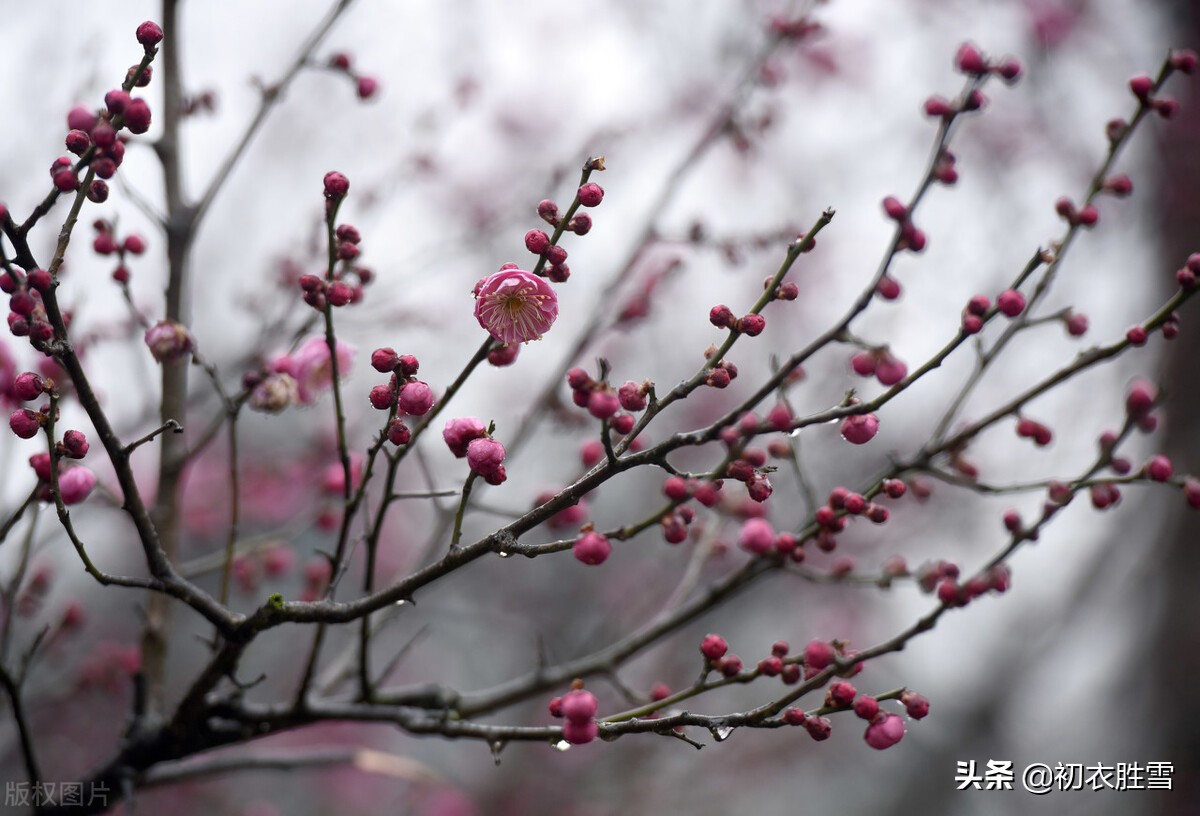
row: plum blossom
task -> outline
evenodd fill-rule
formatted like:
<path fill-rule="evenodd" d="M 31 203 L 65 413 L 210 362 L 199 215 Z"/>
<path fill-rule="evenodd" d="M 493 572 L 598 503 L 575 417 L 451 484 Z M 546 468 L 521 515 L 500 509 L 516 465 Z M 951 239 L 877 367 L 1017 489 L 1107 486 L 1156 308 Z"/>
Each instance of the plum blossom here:
<path fill-rule="evenodd" d="M 477 282 L 474 292 L 476 300 L 475 315 L 480 325 L 488 331 L 495 340 L 508 344 L 520 343 L 538 339 L 553 325 L 558 313 L 557 296 L 553 289 L 546 281 L 527 271 L 508 267 Z"/>
<path fill-rule="evenodd" d="M 332 366 L 328 345 L 323 337 L 315 337 L 308 340 L 293 353 L 276 358 L 271 365 L 271 371 L 290 375 L 296 381 L 299 404 L 310 405 L 315 402 L 320 392 L 332 386 Z M 348 374 L 352 364 L 355 348 L 348 343 L 336 341 L 338 376 L 343 378 Z"/>

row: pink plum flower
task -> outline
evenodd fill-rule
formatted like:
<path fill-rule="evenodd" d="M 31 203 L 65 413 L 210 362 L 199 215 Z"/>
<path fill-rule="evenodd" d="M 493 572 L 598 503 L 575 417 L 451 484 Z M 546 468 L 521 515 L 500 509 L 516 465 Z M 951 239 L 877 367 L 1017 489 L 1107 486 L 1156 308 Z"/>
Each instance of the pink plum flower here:
<path fill-rule="evenodd" d="M 299 404 L 310 405 L 316 401 L 319 392 L 332 386 L 332 365 L 328 346 L 324 338 L 317 337 L 307 341 L 292 354 L 279 357 L 274 360 L 271 367 L 274 372 L 289 374 L 297 383 Z M 336 341 L 338 377 L 343 378 L 349 373 L 355 351 L 354 347 L 341 341 Z"/>
<path fill-rule="evenodd" d="M 538 339 L 553 325 L 558 313 L 557 297 L 552 287 L 544 280 L 525 270 L 510 268 L 501 270 L 479 281 L 475 288 L 475 315 L 480 325 L 488 331 L 495 340 L 508 344 L 520 343 Z"/>

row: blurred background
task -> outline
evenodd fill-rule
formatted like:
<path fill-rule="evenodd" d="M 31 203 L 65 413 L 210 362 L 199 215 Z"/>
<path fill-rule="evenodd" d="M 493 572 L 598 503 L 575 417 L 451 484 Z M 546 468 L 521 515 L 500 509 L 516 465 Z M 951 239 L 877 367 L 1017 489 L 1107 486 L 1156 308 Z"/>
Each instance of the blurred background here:
<path fill-rule="evenodd" d="M 878 202 L 915 190 L 935 135 L 921 103 L 962 87 L 951 60 L 962 40 L 1023 63 L 1018 85 L 989 84 L 983 114 L 965 118 L 954 140 L 959 183 L 931 190 L 915 218 L 930 246 L 893 264 L 902 297 L 874 303 L 854 332 L 916 367 L 953 336 L 968 297 L 1004 290 L 1035 250 L 1063 234 L 1054 199 L 1081 196 L 1106 153 L 1105 122 L 1134 112 L 1128 77 L 1156 71 L 1169 47 L 1197 46 L 1200 17 L 1192 3 L 1074 0 L 831 2 L 810 9 L 820 32 L 767 49 L 770 19 L 794 19 L 806 6 L 765 2 L 394 3 L 352 2 L 234 169 L 194 244 L 189 308 L 198 345 L 235 389 L 245 369 L 282 352 L 312 313 L 297 297 L 296 274 L 323 270 L 321 176 L 337 168 L 353 185 L 340 216 L 363 232 L 363 263 L 377 274 L 362 303 L 337 312 L 339 335 L 358 349 L 346 388 L 352 443 L 364 449 L 380 424 L 365 395 L 379 381 L 368 360 L 378 345 L 419 356 L 422 376 L 440 394 L 484 337 L 472 315 L 471 286 L 506 261 L 529 261 L 522 239 L 543 197 L 569 204 L 584 158 L 606 156 L 592 233 L 566 239 L 572 278 L 560 288 L 560 320 L 511 367 L 480 370 L 444 415 L 491 418 L 510 449 L 509 482 L 480 492 L 464 531 L 471 541 L 582 473 L 580 446 L 595 433 L 559 382 L 563 365 L 611 361 L 613 381 L 653 379 L 662 391 L 693 373 L 718 335 L 706 318 L 712 304 L 747 310 L 793 237 L 830 206 L 838 215 L 792 273 L 800 299 L 768 307 L 766 332 L 735 347 L 740 377 L 728 391 L 703 390 L 649 427 L 648 442 L 710 422 L 839 316 L 873 275 L 892 231 Z M 800 729 L 738 732 L 701 750 L 650 734 L 556 751 L 542 744 L 509 745 L 497 766 L 485 744 L 410 738 L 387 726 L 329 725 L 271 737 L 228 756 L 363 745 L 394 760 L 231 774 L 151 789 L 138 798 L 146 812 L 269 814 L 723 814 L 728 812 L 1182 814 L 1200 809 L 1200 723 L 1190 699 L 1200 667 L 1200 615 L 1192 588 L 1200 567 L 1200 520 L 1175 491 L 1131 485 L 1118 508 L 1100 514 L 1080 497 L 1012 561 L 1013 589 L 950 614 L 903 652 L 872 662 L 854 682 L 863 693 L 908 686 L 929 697 L 933 711 L 889 751 L 869 750 L 852 715 L 834 716 L 832 739 L 817 745 Z M 585 568 L 565 553 L 536 560 L 485 558 L 423 592 L 378 635 L 379 662 L 402 653 L 391 680 L 479 690 L 614 642 L 678 598 L 741 565 L 735 509 L 677 547 L 653 530 L 622 544 L 601 568 Z M 1092 345 L 1113 342 L 1172 294 L 1175 268 L 1200 247 L 1200 123 L 1195 78 L 1177 77 L 1166 89 L 1183 107 L 1174 121 L 1148 120 L 1116 167 L 1135 182 L 1130 198 L 1100 200 L 1100 224 L 1074 244 L 1044 311 L 1073 307 L 1091 320 L 1082 340 L 1051 323 L 1022 335 L 963 409 L 976 419 Z M 128 713 L 144 597 L 91 582 L 45 508 L 0 547 L 0 580 L 8 587 L 3 658 L 11 665 L 46 631 L 24 693 L 46 778 L 71 781 L 112 756 Z M 71 106 L 95 106 L 141 53 L 132 33 L 141 20 L 162 18 L 155 2 L 46 4 L 9 8 L 0 40 L 0 101 L 9 113 L 0 168 L 0 199 L 21 217 L 45 194 Z M 108 203 L 87 206 L 68 254 L 64 294 L 105 408 L 127 438 L 153 428 L 158 375 L 110 275 L 114 262 L 91 251 L 91 219 L 104 216 L 150 245 L 130 262 L 132 298 L 147 315 L 161 315 L 165 241 L 149 216 L 163 206 L 154 127 L 131 144 Z M 1070 477 L 1087 467 L 1101 432 L 1122 422 L 1124 386 L 1139 374 L 1160 383 L 1167 395 L 1158 432 L 1130 440 L 1134 466 L 1163 451 L 1181 472 L 1200 472 L 1194 329 L 1186 312 L 1178 339 L 1152 342 L 1029 404 L 1029 414 L 1054 429 L 1054 445 L 1040 450 L 1001 422 L 968 451 L 988 484 Z M 241 422 L 244 522 L 234 606 L 252 610 L 272 591 L 300 597 L 314 552 L 332 545 L 323 475 L 336 458 L 328 395 L 313 406 Z M 261 86 L 275 81 L 329 6 L 315 0 L 252 4 L 213 1 L 181 4 L 181 54 L 186 94 L 198 102 L 182 133 L 185 187 L 201 192 L 256 110 Z M 934 605 L 915 588 L 818 583 L 776 574 L 630 662 L 619 681 L 638 693 L 694 681 L 700 637 L 719 631 L 749 665 L 768 654 L 772 641 L 844 638 L 860 649 L 892 636 Z M 848 531 L 838 548 L 866 575 L 897 553 L 913 565 L 944 557 L 971 571 L 1006 544 L 1001 512 L 1038 513 L 1043 495 L 987 497 L 939 483 L 928 501 L 900 500 L 886 525 Z M 802 432 L 799 455 L 816 493 L 860 484 L 896 454 L 912 454 L 973 365 L 963 352 L 883 410 L 879 438 L 853 450 L 828 426 Z M 1174 764 L 1173 791 L 955 791 L 956 761 Z M 218 443 L 191 468 L 185 492 L 184 569 L 214 592 L 228 509 L 228 463 Z M 407 573 L 445 544 L 445 500 L 397 504 L 382 541 L 381 580 Z M 268 675 L 248 696 L 273 701 L 292 692 L 310 635 L 296 626 L 269 631 L 246 656 L 242 676 Z M 849 371 L 850 347 L 836 345 L 814 358 L 790 398 L 805 413 L 835 405 L 851 387 L 872 398 L 882 387 Z M 120 511 L 98 497 L 73 513 L 96 560 L 113 572 L 137 573 L 140 553 Z M 604 530 L 655 511 L 661 474 L 637 471 L 588 497 L 588 517 Z M 467 470 L 431 433 L 401 476 L 401 489 L 459 488 Z M 175 696 L 202 663 L 208 627 L 187 611 L 175 611 L 169 674 Z M 30 443 L 0 437 L 0 517 L 7 517 L 33 486 Z M 781 530 L 811 512 L 793 475 L 781 468 L 768 512 Z M 703 697 L 692 711 L 744 711 L 776 692 L 760 683 Z M 24 779 L 14 727 L 0 721 L 0 779 Z M 544 698 L 499 711 L 490 722 L 548 724 Z M 340 51 L 379 89 L 361 101 L 352 78 L 323 68 Z M 331 637 L 323 679 L 332 690 L 355 628 Z M 218 407 L 197 371 L 190 417 L 198 428 Z M 49 256 L 65 208 L 61 203 L 34 237 L 38 257 Z M 602 715 L 627 707 L 617 687 L 594 678 Z M 24 371 L 28 349 L 4 336 L 0 356 Z M 560 404 L 523 426 L 541 395 L 556 385 Z M 154 451 L 134 460 L 152 491 Z M 573 535 L 573 528 L 530 533 L 529 544 Z M 713 454 L 679 458 L 681 467 L 711 467 Z M 602 328 L 588 344 L 576 342 L 594 317 Z M 813 551 L 812 566 L 827 571 L 833 557 Z M 116 485 L 93 455 L 102 484 Z"/>

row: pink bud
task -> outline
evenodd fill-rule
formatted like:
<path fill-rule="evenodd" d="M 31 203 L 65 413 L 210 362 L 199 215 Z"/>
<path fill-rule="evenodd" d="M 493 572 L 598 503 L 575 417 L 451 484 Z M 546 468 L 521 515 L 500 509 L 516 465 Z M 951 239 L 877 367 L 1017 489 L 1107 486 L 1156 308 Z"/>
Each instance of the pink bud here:
<path fill-rule="evenodd" d="M 896 221 L 904 221 L 908 216 L 908 210 L 895 196 L 886 196 L 882 202 L 884 210 L 888 217 Z"/>
<path fill-rule="evenodd" d="M 832 646 L 826 642 L 814 640 L 805 646 L 804 655 L 804 663 L 808 668 L 819 671 L 833 664 L 836 656 Z"/>
<path fill-rule="evenodd" d="M 746 521 L 743 525 L 738 538 L 738 543 L 741 548 L 756 555 L 765 555 L 773 550 L 775 539 L 775 532 L 770 523 L 764 519 L 754 518 Z"/>
<path fill-rule="evenodd" d="M 443 438 L 455 457 L 460 458 L 467 456 L 469 443 L 485 435 L 487 426 L 477 417 L 463 417 L 449 420 L 446 424 L 443 431 Z"/>
<path fill-rule="evenodd" d="M 545 252 L 551 243 L 549 237 L 543 230 L 537 229 L 532 229 L 527 232 L 524 238 L 525 246 L 531 253 L 539 255 Z"/>
<path fill-rule="evenodd" d="M 358 78 L 356 85 L 356 91 L 358 98 L 365 100 L 375 96 L 379 86 L 378 80 L 373 77 L 367 76 L 362 76 Z"/>
<path fill-rule="evenodd" d="M 399 357 L 395 351 L 389 347 L 384 347 L 374 350 L 371 357 L 371 364 L 374 369 L 382 373 L 388 373 L 395 370 L 399 363 Z"/>
<path fill-rule="evenodd" d="M 879 425 L 878 418 L 873 414 L 857 414 L 846 417 L 843 421 L 841 427 L 841 433 L 844 439 L 853 444 L 860 445 L 869 442 L 877 433 Z"/>
<path fill-rule="evenodd" d="M 486 479 L 489 483 L 498 484 L 504 481 L 505 475 L 503 464 L 506 453 L 504 446 L 497 440 L 489 437 L 481 437 L 471 441 L 467 446 L 467 457 L 468 465 L 472 471 Z"/>
<path fill-rule="evenodd" d="M 1138 418 L 1144 416 L 1152 409 L 1157 398 L 1157 389 L 1148 381 L 1139 379 L 1130 384 L 1126 399 L 1126 410 L 1131 417 Z"/>
<path fill-rule="evenodd" d="M 1009 317 L 1016 317 L 1024 310 L 1026 303 L 1024 296 L 1019 292 L 1015 290 L 1007 290 L 997 296 L 997 307 L 999 311 Z"/>
<path fill-rule="evenodd" d="M 1185 500 L 1189 507 L 1193 508 L 1200 509 L 1200 480 L 1190 477 L 1185 480 L 1184 490 Z"/>
<path fill-rule="evenodd" d="M 43 452 L 30 456 L 29 463 L 38 479 L 43 482 L 49 482 L 51 477 L 51 459 L 49 453 Z"/>
<path fill-rule="evenodd" d="M 332 200 L 339 200 L 344 197 L 348 192 L 349 186 L 349 182 L 346 176 L 339 172 L 331 171 L 325 175 L 323 181 L 325 198 Z"/>
<path fill-rule="evenodd" d="M 369 393 L 369 401 L 374 409 L 386 411 L 391 409 L 396 403 L 396 394 L 392 387 L 388 385 L 378 385 L 373 387 Z"/>
<path fill-rule="evenodd" d="M 69 111 L 67 117 L 67 123 L 68 129 L 72 130 L 91 131 L 97 122 L 97 116 L 95 111 L 83 106 L 76 106 Z"/>
<path fill-rule="evenodd" d="M 905 706 L 908 716 L 914 719 L 922 719 L 929 714 L 929 701 L 924 697 L 918 693 L 907 689 L 899 698 L 901 703 Z"/>
<path fill-rule="evenodd" d="M 139 97 L 131 100 L 126 107 L 124 114 L 124 124 L 133 134 L 144 134 L 148 130 L 151 123 L 151 110 L 145 99 Z"/>
<path fill-rule="evenodd" d="M 400 419 L 394 419 L 389 423 L 387 431 L 388 441 L 395 445 L 399 446 L 408 444 L 411 439 L 411 431 Z"/>
<path fill-rule="evenodd" d="M 904 724 L 902 718 L 897 715 L 888 713 L 878 717 L 867 727 L 864 738 L 868 745 L 875 749 L 882 750 L 890 747 L 901 741 L 905 732 Z"/>
<path fill-rule="evenodd" d="M 12 385 L 11 394 L 21 401 L 31 401 L 37 399 L 43 394 L 45 387 L 45 381 L 39 374 L 32 372 L 24 372 L 16 377 Z"/>
<path fill-rule="evenodd" d="M 900 360 L 886 353 L 877 362 L 875 368 L 875 375 L 880 384 L 890 387 L 902 381 L 907 375 L 907 366 Z"/>
<path fill-rule="evenodd" d="M 152 21 L 145 21 L 138 26 L 135 33 L 138 42 L 148 48 L 152 47 L 161 42 L 164 36 L 162 28 L 156 23 Z"/>
<path fill-rule="evenodd" d="M 598 565 L 607 560 L 612 550 L 611 544 L 606 537 L 596 531 L 589 531 L 578 538 L 573 545 L 572 550 L 576 559 L 587 565 Z"/>
<path fill-rule="evenodd" d="M 11 429 L 16 436 L 23 439 L 30 439 L 37 435 L 41 426 L 41 415 L 28 409 L 19 409 L 11 413 L 9 423 Z"/>
<path fill-rule="evenodd" d="M 543 220 L 552 225 L 556 225 L 558 221 L 559 215 L 558 207 L 554 201 L 546 199 L 538 203 L 537 210 L 538 214 Z"/>
<path fill-rule="evenodd" d="M 618 390 L 618 397 L 621 407 L 628 411 L 641 411 L 647 406 L 647 400 L 646 395 L 643 391 L 641 385 L 632 381 L 627 381 Z"/>
<path fill-rule="evenodd" d="M 620 403 L 617 396 L 611 391 L 607 390 L 593 391 L 588 398 L 587 409 L 590 414 L 598 419 L 609 419 L 620 409 Z"/>
<path fill-rule="evenodd" d="M 1017 59 L 1009 57 L 1004 59 L 995 69 L 1004 81 L 1011 84 L 1019 78 L 1023 68 Z"/>
<path fill-rule="evenodd" d="M 830 721 L 826 718 L 822 717 L 813 716 L 806 718 L 804 725 L 811 738 L 815 741 L 823 741 L 829 738 L 832 730 Z"/>
<path fill-rule="evenodd" d="M 603 199 L 604 191 L 598 184 L 592 183 L 588 183 L 581 186 L 578 191 L 578 197 L 581 205 L 587 207 L 594 207 L 599 205 Z"/>
<path fill-rule="evenodd" d="M 977 75 L 982 75 L 987 72 L 988 67 L 980 51 L 971 42 L 965 42 L 959 47 L 954 59 L 956 68 L 964 74 Z"/>
<path fill-rule="evenodd" d="M 581 724 L 568 721 L 563 725 L 563 739 L 569 743 L 577 745 L 586 744 L 594 740 L 598 734 L 598 727 L 595 721 L 593 720 Z"/>
<path fill-rule="evenodd" d="M 1166 455 L 1157 455 L 1150 460 L 1145 467 L 1146 474 L 1154 481 L 1163 482 L 1167 481 L 1173 474 L 1173 466 L 1171 461 Z"/>
<path fill-rule="evenodd" d="M 725 655 L 728 649 L 728 645 L 725 639 L 719 635 L 710 633 L 704 637 L 700 645 L 700 651 L 707 660 L 712 661 L 716 661 Z"/>
<path fill-rule="evenodd" d="M 862 695 L 855 700 L 853 706 L 856 715 L 862 719 L 869 721 L 873 721 L 879 710 L 878 702 L 874 697 L 867 695 Z"/>
<path fill-rule="evenodd" d="M 573 723 L 580 724 L 588 723 L 594 719 L 598 709 L 598 700 L 592 693 L 582 689 L 575 689 L 562 697 L 562 714 L 564 718 Z"/>
<path fill-rule="evenodd" d="M 77 430 L 69 430 L 65 432 L 63 439 L 63 446 L 65 454 L 69 457 L 75 459 L 81 459 L 85 457 L 89 450 L 90 446 L 84 434 Z"/>
<path fill-rule="evenodd" d="M 427 383 L 420 381 L 410 381 L 400 388 L 398 399 L 398 407 L 405 412 L 414 416 L 421 416 L 427 413 L 435 402 L 432 390 Z"/>
<path fill-rule="evenodd" d="M 88 469 L 82 466 L 75 466 L 67 469 L 59 474 L 59 487 L 61 499 L 65 505 L 71 505 L 84 501 L 91 493 L 97 482 L 96 476 Z"/>
<path fill-rule="evenodd" d="M 1153 88 L 1153 79 L 1145 74 L 1135 76 L 1129 80 L 1129 88 L 1138 99 L 1145 101 L 1149 96 Z"/>
<path fill-rule="evenodd" d="M 1186 74 L 1190 74 L 1194 72 L 1196 68 L 1198 59 L 1196 52 L 1190 49 L 1183 49 L 1172 51 L 1170 55 L 1170 63 L 1173 68 Z"/>

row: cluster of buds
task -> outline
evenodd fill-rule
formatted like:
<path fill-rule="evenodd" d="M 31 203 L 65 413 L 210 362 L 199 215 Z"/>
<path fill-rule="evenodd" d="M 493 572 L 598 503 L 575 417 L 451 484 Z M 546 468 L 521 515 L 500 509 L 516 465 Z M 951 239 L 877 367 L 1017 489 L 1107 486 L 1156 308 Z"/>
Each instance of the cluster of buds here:
<path fill-rule="evenodd" d="M 1007 591 L 1011 583 L 1011 572 L 1006 564 L 998 564 L 985 572 L 960 583 L 956 578 L 944 577 L 936 586 L 936 595 L 939 601 L 949 607 L 961 607 L 990 591 L 1000 595 Z"/>
<path fill-rule="evenodd" d="M 302 274 L 298 280 L 304 302 L 317 311 L 324 311 L 326 306 L 339 307 L 360 302 L 363 297 L 364 288 L 375 278 L 372 270 L 353 263 L 360 254 L 361 233 L 351 224 L 340 224 L 334 231 L 335 246 L 334 253 L 339 264 L 333 269 L 329 280 L 315 274 Z"/>
<path fill-rule="evenodd" d="M 746 448 L 726 466 L 724 476 L 745 483 L 748 497 L 759 503 L 766 502 L 774 490 L 765 470 L 767 456 L 765 451 L 757 448 Z M 757 427 L 757 418 L 748 413 L 743 419 L 747 426 Z M 752 421 L 746 421 L 746 417 L 750 417 Z"/>
<path fill-rule="evenodd" d="M 147 247 L 146 240 L 137 234 L 129 234 L 122 239 L 118 237 L 113 223 L 105 219 L 96 219 L 93 223 L 93 228 L 96 234 L 91 248 L 100 256 L 115 256 L 117 264 L 112 273 L 112 279 L 123 285 L 128 284 L 130 277 L 130 272 L 126 264 L 127 255 L 137 256 L 143 254 Z"/>
<path fill-rule="evenodd" d="M 852 369 L 857 375 L 865 377 L 874 376 L 880 384 L 886 387 L 890 387 L 902 381 L 908 374 L 907 366 L 903 361 L 893 355 L 888 347 L 883 346 L 867 350 L 861 351 L 852 356 L 850 363 Z"/>
<path fill-rule="evenodd" d="M 943 560 L 938 560 L 925 563 L 918 567 L 915 576 L 919 588 L 926 593 L 936 592 L 939 601 L 950 607 L 963 607 L 970 601 L 990 591 L 1000 595 L 1006 592 L 1011 584 L 1011 572 L 1006 564 L 998 564 L 985 572 L 960 583 L 960 569 L 955 563 Z M 1015 533 L 1020 531 L 1019 517 L 1014 520 L 1007 512 L 1004 519 L 1006 528 Z"/>
<path fill-rule="evenodd" d="M 784 684 L 791 685 L 798 683 L 802 675 L 802 668 L 799 661 L 788 657 L 790 649 L 789 644 L 785 641 L 781 640 L 775 642 L 772 646 L 770 655 L 760 660 L 757 665 L 757 671 L 764 676 L 773 677 L 779 676 Z"/>
<path fill-rule="evenodd" d="M 988 60 L 976 46 L 966 41 L 959 48 L 954 57 L 954 65 L 957 70 L 965 75 L 980 78 L 990 75 L 995 75 L 1010 84 L 1018 80 L 1022 70 L 1019 61 L 1012 57 L 1005 57 L 998 60 Z"/>
<path fill-rule="evenodd" d="M 937 181 L 948 186 L 954 185 L 958 179 L 958 173 L 956 167 L 956 156 L 948 149 L 944 147 L 940 149 L 933 167 L 933 178 Z"/>
<path fill-rule="evenodd" d="M 89 199 L 98 203 L 107 199 L 109 190 L 106 180 L 111 178 L 122 163 L 126 147 L 122 128 L 139 135 L 146 133 L 151 123 L 151 109 L 144 98 L 131 96 L 124 88 L 115 88 L 104 95 L 105 106 L 100 112 L 80 106 L 71 110 L 67 117 L 68 133 L 64 141 L 69 152 L 81 158 L 77 164 L 69 157 L 60 157 L 52 164 L 51 174 L 54 185 L 61 192 L 72 192 L 79 187 L 78 171 L 89 163 L 96 176 L 87 192 Z M 137 27 L 136 35 L 148 57 L 152 57 L 163 37 L 162 28 L 148 20 Z M 136 87 L 145 87 L 151 79 L 150 65 L 136 65 L 130 67 L 126 80 Z"/>
<path fill-rule="evenodd" d="M 728 643 L 722 636 L 710 633 L 703 638 L 700 644 L 699 649 L 705 660 L 705 669 L 719 672 L 726 677 L 732 677 L 737 675 L 743 670 L 744 666 L 742 659 L 736 655 L 728 653 Z"/>
<path fill-rule="evenodd" d="M 547 706 L 552 717 L 565 719 L 562 738 L 573 745 L 585 744 L 594 740 L 598 734 L 598 726 L 595 719 L 598 708 L 598 700 L 592 693 L 585 690 L 582 681 L 577 680 L 572 683 L 572 690 L 561 697 L 554 697 Z"/>
<path fill-rule="evenodd" d="M 707 386 L 719 389 L 726 388 L 738 375 L 738 368 L 732 361 L 720 360 L 705 370 L 703 377 L 703 383 Z M 705 352 L 705 358 L 711 360 L 718 350 L 715 346 L 709 346 Z"/>
<path fill-rule="evenodd" d="M 614 390 L 606 381 L 593 379 L 583 368 L 574 368 L 567 372 L 567 382 L 572 391 L 573 402 L 578 406 L 584 408 L 595 418 L 608 421 L 614 431 L 622 435 L 630 433 L 637 422 L 631 411 L 639 411 L 646 407 L 650 384 L 646 382 L 639 384 L 629 381 Z"/>
<path fill-rule="evenodd" d="M 1195 286 L 1198 277 L 1200 277 L 1200 253 L 1193 253 L 1189 257 L 1184 265 L 1176 273 L 1176 279 L 1181 289 L 1189 290 Z"/>
<path fill-rule="evenodd" d="M 927 236 L 923 231 L 915 227 L 911 219 L 909 208 L 893 196 L 888 195 L 883 199 L 882 205 L 886 215 L 898 225 L 900 232 L 896 245 L 898 250 L 906 249 L 915 252 L 921 252 L 927 244 Z"/>
<path fill-rule="evenodd" d="M 589 181 L 578 188 L 575 201 L 570 210 L 573 214 L 564 222 L 557 205 L 553 200 L 545 199 L 538 203 L 537 212 L 540 218 L 548 224 L 556 228 L 556 235 L 566 230 L 582 237 L 592 230 L 592 217 L 587 213 L 575 211 L 578 206 L 591 208 L 599 205 L 603 199 L 604 191 L 598 184 Z M 524 241 L 527 250 L 548 264 L 546 275 L 550 280 L 562 283 L 570 277 L 570 270 L 566 263 L 568 255 L 566 249 L 560 246 L 542 229 L 531 229 L 525 234 Z"/>
<path fill-rule="evenodd" d="M 972 335 L 981 331 L 985 320 L 991 308 L 991 302 L 987 297 L 978 293 L 970 298 L 962 313 L 961 331 L 965 335 Z"/>
<path fill-rule="evenodd" d="M 7 272 L 0 272 L 0 291 L 10 295 L 7 321 L 11 333 L 17 337 L 28 337 L 34 348 L 44 350 L 45 346 L 54 336 L 53 327 L 50 323 L 42 299 L 43 293 L 48 292 L 55 283 L 47 271 L 36 268 L 23 275 L 15 269 Z M 69 315 L 64 314 L 64 320 L 69 322 Z"/>
<path fill-rule="evenodd" d="M 377 372 L 391 374 L 388 383 L 373 387 L 369 393 L 369 400 L 374 409 L 421 417 L 429 412 L 435 401 L 433 391 L 427 383 L 416 378 L 420 363 L 414 355 L 399 355 L 391 347 L 381 347 L 372 352 L 371 365 Z M 394 445 L 407 444 L 411 435 L 406 426 L 398 420 L 388 424 L 388 438 Z"/>
<path fill-rule="evenodd" d="M 1097 223 L 1099 216 L 1097 208 L 1092 204 L 1086 204 L 1082 207 L 1077 209 L 1073 201 L 1069 197 L 1063 196 L 1055 201 L 1055 211 L 1072 226 L 1091 227 Z"/>
<path fill-rule="evenodd" d="M 76 465 L 66 466 L 60 464 L 58 470 L 59 495 L 64 505 L 76 504 L 85 500 L 96 486 L 97 478 L 88 468 Z M 17 409 L 10 417 L 10 427 L 19 438 L 29 439 L 39 433 L 49 420 L 50 404 L 45 404 L 37 412 L 30 409 Z M 91 447 L 84 434 L 77 430 L 68 430 L 55 445 L 54 456 L 61 463 L 63 459 L 82 460 Z M 31 456 L 28 461 L 38 480 L 37 499 L 49 503 L 53 498 L 51 487 L 52 473 L 51 452 L 41 452 Z M 25 372 L 16 378 L 14 391 L 19 398 L 29 401 L 53 390 L 53 384 L 33 372 Z"/>
<path fill-rule="evenodd" d="M 1053 437 L 1051 429 L 1047 426 L 1034 420 L 1023 417 L 1018 419 L 1016 426 L 1016 432 L 1019 437 L 1024 438 L 1032 439 L 1037 447 L 1047 447 L 1052 441 Z"/>
<path fill-rule="evenodd" d="M 353 67 L 351 56 L 342 51 L 331 56 L 327 64 L 329 70 L 342 74 L 354 81 L 358 98 L 363 100 L 367 100 L 375 96 L 379 89 L 379 81 L 374 77 L 359 73 Z"/>
<path fill-rule="evenodd" d="M 884 524 L 890 517 L 890 513 L 886 507 L 844 487 L 834 487 L 828 496 L 827 503 L 817 508 L 814 514 L 814 521 L 818 528 L 815 540 L 816 547 L 824 552 L 832 552 L 837 546 L 836 535 L 844 530 L 850 518 L 862 516 L 877 524 Z M 905 485 L 898 480 L 886 480 L 883 494 L 897 499 L 905 493 Z"/>
<path fill-rule="evenodd" d="M 760 314 L 754 313 L 749 313 L 740 317 L 735 317 L 729 307 L 723 304 L 719 304 L 711 308 L 709 315 L 709 320 L 715 327 L 729 329 L 751 337 L 759 335 L 764 330 L 766 322 L 764 317 Z"/>

